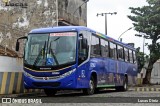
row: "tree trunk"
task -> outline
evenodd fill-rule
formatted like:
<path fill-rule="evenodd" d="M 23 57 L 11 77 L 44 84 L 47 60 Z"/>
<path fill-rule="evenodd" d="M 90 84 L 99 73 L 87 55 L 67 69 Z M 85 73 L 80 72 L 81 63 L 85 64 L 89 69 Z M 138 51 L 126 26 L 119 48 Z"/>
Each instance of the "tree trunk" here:
<path fill-rule="evenodd" d="M 151 72 L 153 71 L 150 69 L 146 69 L 146 74 L 144 79 L 143 80 L 143 84 L 150 84 Z"/>
<path fill-rule="evenodd" d="M 157 58 L 157 54 L 155 53 L 157 53 L 156 49 L 157 45 L 156 47 L 157 38 L 153 38 L 155 39 L 152 39 L 152 45 L 150 47 L 150 58 L 148 68 L 146 70 L 146 75 L 143 81 L 143 84 L 150 84 L 151 73 L 153 68 L 154 63 L 159 59 L 159 55 Z"/>
<path fill-rule="evenodd" d="M 151 73 L 153 68 L 154 63 L 158 60 L 156 59 L 152 60 L 150 60 L 149 63 L 148 68 L 146 70 L 146 74 L 144 79 L 143 80 L 143 84 L 150 84 Z"/>

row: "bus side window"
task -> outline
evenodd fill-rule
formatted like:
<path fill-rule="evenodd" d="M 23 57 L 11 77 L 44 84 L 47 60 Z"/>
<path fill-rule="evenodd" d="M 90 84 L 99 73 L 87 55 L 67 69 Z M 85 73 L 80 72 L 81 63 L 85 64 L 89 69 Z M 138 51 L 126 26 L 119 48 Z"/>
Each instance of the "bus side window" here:
<path fill-rule="evenodd" d="M 80 35 L 81 34 L 84 36 L 80 36 L 79 39 L 79 45 L 78 50 L 79 48 L 78 52 L 79 60 L 79 64 L 80 64 L 88 58 L 89 47 L 90 43 L 90 34 L 86 32 L 88 31 L 80 31 Z M 88 45 L 87 49 L 83 48 L 82 47 L 82 38 L 87 40 L 87 45 L 88 43 L 87 47 Z M 80 43 L 80 41 L 81 41 L 81 42 Z"/>
<path fill-rule="evenodd" d="M 92 34 L 91 47 L 91 55 L 95 57 L 98 56 L 100 56 L 100 44 L 99 40 L 100 42 L 99 38 L 93 35 Z"/>
<path fill-rule="evenodd" d="M 130 60 L 129 58 L 131 64 L 132 62 L 133 64 L 133 57 L 132 50 L 129 50 L 129 56 Z"/>
<path fill-rule="evenodd" d="M 128 49 L 124 48 L 125 57 L 125 61 L 128 62 L 129 62 L 129 53 Z"/>
<path fill-rule="evenodd" d="M 107 49 L 109 49 L 108 45 L 108 41 L 107 41 L 103 39 L 101 39 L 101 51 L 102 57 L 108 57 L 109 55 L 109 50 Z"/>
<path fill-rule="evenodd" d="M 134 63 L 137 63 L 136 54 L 134 50 L 133 52 L 133 57 Z"/>
<path fill-rule="evenodd" d="M 117 48 L 118 55 L 118 59 L 124 61 L 124 56 L 123 47 L 118 45 Z"/>
<path fill-rule="evenodd" d="M 110 58 L 114 59 L 118 59 L 117 58 L 116 45 L 117 44 L 115 44 L 111 42 L 110 42 L 109 46 L 110 44 Z"/>

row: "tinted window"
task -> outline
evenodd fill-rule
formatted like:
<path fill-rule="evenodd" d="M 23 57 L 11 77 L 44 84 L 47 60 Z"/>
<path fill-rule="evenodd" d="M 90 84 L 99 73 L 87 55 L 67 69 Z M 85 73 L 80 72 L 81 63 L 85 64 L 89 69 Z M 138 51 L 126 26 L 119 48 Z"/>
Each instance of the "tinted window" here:
<path fill-rule="evenodd" d="M 83 31 L 79 32 L 82 33 L 84 38 L 86 38 L 89 46 L 90 44 L 90 39 L 91 33 L 87 31 Z"/>
<path fill-rule="evenodd" d="M 125 61 L 129 61 L 128 49 L 124 48 L 125 57 Z"/>
<path fill-rule="evenodd" d="M 79 46 L 78 47 L 79 51 L 78 49 L 78 54 L 79 58 L 78 56 L 79 62 L 78 63 L 80 64 L 88 58 L 88 54 L 90 47 L 89 49 L 90 45 L 90 41 L 91 33 L 86 31 L 82 31 L 79 33 L 83 35 L 84 36 L 79 36 L 79 40 L 78 38 L 79 42 Z M 82 48 L 82 38 L 87 39 L 88 46 L 86 47 L 88 48 Z"/>
<path fill-rule="evenodd" d="M 119 60 L 123 60 L 124 62 L 124 54 L 123 47 L 121 46 L 117 46 L 118 52 L 117 50 L 118 54 L 118 58 Z"/>
<path fill-rule="evenodd" d="M 91 54 L 94 55 L 100 55 L 100 44 L 99 46 L 100 42 L 99 44 L 99 38 L 94 36 L 92 36 L 91 45 Z"/>
<path fill-rule="evenodd" d="M 108 45 L 108 41 L 106 41 L 103 39 L 101 39 L 101 52 L 103 57 L 108 57 L 109 55 L 109 50 L 107 49 L 109 49 Z"/>
<path fill-rule="evenodd" d="M 131 59 L 129 59 L 131 63 L 133 63 L 133 59 L 132 50 L 129 50 L 129 58 Z"/>
<path fill-rule="evenodd" d="M 110 43 L 110 57 L 114 59 L 117 59 L 116 46 L 117 45 L 111 42 Z"/>
<path fill-rule="evenodd" d="M 137 63 L 136 55 L 135 51 L 133 51 L 133 55 L 134 63 Z"/>

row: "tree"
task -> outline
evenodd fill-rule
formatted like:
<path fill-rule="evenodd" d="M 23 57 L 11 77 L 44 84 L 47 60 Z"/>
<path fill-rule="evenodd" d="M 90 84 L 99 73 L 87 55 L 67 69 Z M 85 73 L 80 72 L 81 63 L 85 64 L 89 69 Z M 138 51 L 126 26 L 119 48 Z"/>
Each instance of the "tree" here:
<path fill-rule="evenodd" d="M 143 68 L 144 68 L 145 63 L 148 62 L 149 56 L 142 52 L 140 52 L 140 47 L 139 47 L 135 50 L 137 51 L 136 55 L 138 64 L 138 72 L 139 74 L 142 69 Z"/>
<path fill-rule="evenodd" d="M 160 57 L 160 43 L 156 42 L 160 39 L 160 0 L 147 0 L 148 5 L 147 6 L 137 7 L 138 8 L 131 7 L 129 8 L 134 15 L 132 16 L 128 16 L 128 18 L 134 22 L 133 24 L 136 31 L 139 32 L 140 35 L 147 36 L 147 38 L 151 39 L 152 42 L 148 47 L 150 51 L 150 56 L 148 68 L 146 70 L 146 75 L 144 81 L 145 85 L 146 84 L 150 83 L 151 72 L 153 67 L 153 65 Z"/>
<path fill-rule="evenodd" d="M 140 47 L 139 47 L 135 50 L 137 51 L 136 56 L 137 56 L 138 68 L 138 73 L 141 71 L 143 67 L 145 62 L 144 61 L 144 53 L 142 52 L 140 52 Z"/>

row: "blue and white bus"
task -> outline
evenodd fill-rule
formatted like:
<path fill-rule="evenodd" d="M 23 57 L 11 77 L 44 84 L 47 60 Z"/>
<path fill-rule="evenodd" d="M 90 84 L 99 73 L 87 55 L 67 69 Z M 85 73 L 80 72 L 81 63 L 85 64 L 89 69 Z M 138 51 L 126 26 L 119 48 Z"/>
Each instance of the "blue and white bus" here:
<path fill-rule="evenodd" d="M 54 27 L 35 29 L 29 32 L 28 36 L 17 39 L 16 48 L 17 52 L 19 49 L 19 39 L 26 39 L 26 42 L 24 50 L 24 75 L 23 73 L 24 80 L 24 84 L 25 88 L 30 89 L 44 89 L 46 95 L 50 96 L 56 94 L 57 90 L 70 89 L 76 89 L 74 90 L 82 89 L 84 93 L 89 95 L 94 94 L 95 91 L 101 88 L 111 87 L 115 87 L 116 90 L 126 91 L 129 85 L 136 84 L 137 68 L 136 55 L 136 50 L 132 47 L 128 45 L 118 41 L 106 35 L 102 34 L 83 26 L 64 26 L 60 27 Z"/>

